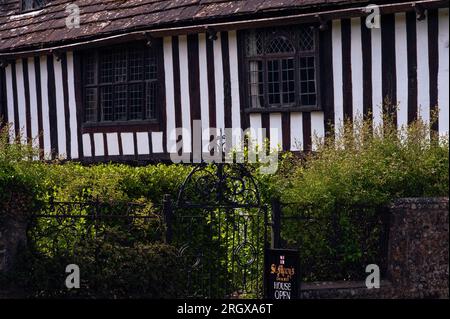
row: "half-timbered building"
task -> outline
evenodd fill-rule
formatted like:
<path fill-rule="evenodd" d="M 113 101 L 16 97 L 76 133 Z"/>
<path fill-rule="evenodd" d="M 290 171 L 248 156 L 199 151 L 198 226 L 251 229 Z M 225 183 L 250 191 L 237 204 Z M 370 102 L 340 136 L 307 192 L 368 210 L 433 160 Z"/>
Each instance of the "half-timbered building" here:
<path fill-rule="evenodd" d="M 175 128 L 183 127 L 183 152 L 192 150 L 194 120 L 200 120 L 202 128 L 265 128 L 271 144 L 280 146 L 283 150 L 302 151 L 314 149 L 314 136 L 326 138 L 332 127 L 341 124 L 344 119 L 367 118 L 379 124 L 387 112 L 400 127 L 420 117 L 426 121 L 436 114 L 431 129 L 441 135 L 449 133 L 449 1 L 435 0 L 412 1 L 276 0 L 0 0 L 0 114 L 4 121 L 12 123 L 11 137 L 32 141 L 46 153 L 75 160 L 94 161 L 154 160 L 167 158 L 176 142 L 171 135 Z"/>

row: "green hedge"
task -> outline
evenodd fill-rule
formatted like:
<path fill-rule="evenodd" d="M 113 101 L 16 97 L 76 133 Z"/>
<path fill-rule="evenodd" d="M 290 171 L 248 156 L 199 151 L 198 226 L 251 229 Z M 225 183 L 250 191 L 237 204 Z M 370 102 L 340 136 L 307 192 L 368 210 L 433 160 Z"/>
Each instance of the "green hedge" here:
<path fill-rule="evenodd" d="M 358 205 L 380 206 L 400 197 L 449 196 L 449 154 L 448 137 L 441 138 L 439 142 L 429 136 L 429 127 L 419 121 L 399 132 L 388 120 L 383 127 L 372 128 L 371 123 L 356 122 L 347 124 L 336 133 L 337 139 L 330 139 L 319 145 L 318 151 L 302 159 L 290 154 L 284 154 L 277 173 L 273 175 L 259 175 L 255 173 L 264 202 L 268 204 L 275 197 L 292 204 L 291 211 L 300 211 L 306 207 L 314 207 L 312 214 L 327 219 L 337 207 L 344 207 L 338 224 L 343 228 L 341 246 L 337 248 L 330 247 L 325 229 L 329 229 L 329 218 L 322 228 L 323 232 L 315 232 L 321 238 L 308 236 L 295 223 L 288 224 L 283 233 L 284 239 L 293 243 L 301 242 L 304 248 L 302 257 L 316 264 L 315 273 L 310 274 L 310 279 L 329 279 L 332 264 L 340 263 L 344 272 L 346 266 L 369 261 L 377 255 L 375 251 L 361 251 L 361 247 L 356 244 L 365 220 L 365 214 L 370 217 L 372 210 L 357 211 L 344 208 Z M 5 213 L 4 202 L 20 193 L 30 195 L 30 210 L 52 196 L 58 200 L 68 201 L 75 200 L 98 199 L 102 201 L 134 201 L 145 202 L 155 207 L 159 205 L 164 194 L 169 193 L 175 198 L 178 189 L 192 167 L 187 165 L 169 165 L 163 164 L 138 167 L 115 164 L 102 164 L 86 166 L 76 163 L 42 163 L 29 160 L 37 155 L 36 151 L 26 146 L 6 143 L 7 129 L 0 133 L 0 216 Z M 44 255 L 35 260 L 49 269 L 59 269 L 61 260 L 66 261 L 65 256 Z M 126 246 L 113 248 L 109 258 L 119 263 L 128 261 L 120 255 L 133 254 L 139 245 L 135 244 L 130 251 Z M 151 271 L 143 266 L 146 262 L 138 257 L 134 258 L 136 265 L 129 265 L 127 269 Z M 47 274 L 44 268 L 36 272 L 36 282 L 41 282 Z M 121 296 L 120 288 L 107 288 Z M 149 254 L 156 258 L 162 251 L 157 248 L 155 254 Z M 346 277 L 344 273 L 337 273 L 336 278 Z M 326 256 L 340 256 L 338 261 Z M 379 230 L 375 229 L 371 236 L 377 236 Z M 132 272 L 126 272 L 122 275 L 132 276 Z M 109 276 L 106 267 L 103 276 Z M 144 294 L 153 294 L 143 288 Z M 151 283 L 157 288 L 159 283 Z"/>
<path fill-rule="evenodd" d="M 362 203 L 383 204 L 400 197 L 447 196 L 449 176 L 448 138 L 441 138 L 440 143 L 436 143 L 429 139 L 427 134 L 429 127 L 420 122 L 415 123 L 398 134 L 387 124 L 382 128 L 376 128 L 374 137 L 367 123 L 348 124 L 337 133 L 338 138 L 321 145 L 318 151 L 302 159 L 288 153 L 283 155 L 277 175 L 256 175 L 263 200 L 268 203 L 276 196 L 285 201 L 308 205 L 328 206 L 337 203 L 355 204 Z M 60 200 L 89 199 L 94 198 L 109 200 L 131 201 L 143 198 L 159 206 L 164 194 L 168 193 L 175 197 L 179 187 L 192 168 L 190 165 L 170 164 L 161 164 L 138 167 L 116 164 L 102 164 L 86 166 L 76 163 L 67 163 L 62 165 L 38 163 L 27 160 L 34 151 L 28 147 L 6 144 L 4 131 L 0 140 L 0 196 L 4 198 L 15 191 L 22 191 L 33 195 L 38 199 L 45 199 L 51 195 Z M 251 169 L 256 172 L 252 165 Z"/>
<path fill-rule="evenodd" d="M 46 172 L 45 186 L 56 199 L 63 200 L 82 200 L 99 198 L 101 200 L 109 200 L 132 201 L 144 198 L 152 203 L 156 206 L 160 205 L 164 194 L 170 194 L 175 197 L 178 189 L 189 172 L 191 167 L 180 165 L 171 165 L 161 164 L 142 167 L 134 167 L 121 164 L 101 164 L 89 166 L 84 166 L 77 163 L 67 163 L 63 165 L 43 165 Z"/>
<path fill-rule="evenodd" d="M 269 203 L 271 198 L 278 197 L 285 201 L 308 205 L 328 206 L 337 203 L 353 204 L 364 203 L 383 204 L 400 197 L 447 196 L 449 176 L 448 171 L 448 138 L 441 138 L 440 143 L 435 143 L 427 137 L 428 126 L 418 122 L 396 134 L 387 124 L 382 129 L 378 127 L 372 137 L 368 123 L 358 123 L 348 124 L 338 132 L 338 138 L 333 141 L 329 139 L 319 147 L 318 152 L 311 154 L 304 159 L 300 159 L 291 154 L 285 154 L 279 165 L 278 173 L 274 175 L 256 175 L 264 201 Z M 121 201 L 145 199 L 156 205 L 160 204 L 164 194 L 171 194 L 174 198 L 179 187 L 193 167 L 189 165 L 171 164 L 161 164 L 138 167 L 116 164 L 102 164 L 86 166 L 76 163 L 68 163 L 61 165 L 38 163 L 27 160 L 32 152 L 29 148 L 15 144 L 10 146 L 4 142 L 6 134 L 2 134 L 0 146 L 0 196 L 5 197 L 15 191 L 21 191 L 34 194 L 36 198 L 45 199 L 51 195 L 60 200 L 89 199 L 96 198 Z"/>
<path fill-rule="evenodd" d="M 287 157 L 277 175 L 268 177 L 267 188 L 274 188 L 284 201 L 297 203 L 301 205 L 331 206 L 336 203 L 341 205 L 366 204 L 378 205 L 388 203 L 394 199 L 402 197 L 428 197 L 449 196 L 449 150 L 448 137 L 441 137 L 439 142 L 430 137 L 429 126 L 419 121 L 399 130 L 389 121 L 384 126 L 373 129 L 371 123 L 358 121 L 353 123 L 347 123 L 336 132 L 336 139 L 329 139 L 319 147 L 317 153 L 311 154 L 303 161 Z"/>
<path fill-rule="evenodd" d="M 128 247 L 110 242 L 96 241 L 94 242 L 86 242 L 76 247 L 75 251 L 67 252 L 62 251 L 55 255 L 36 254 L 29 251 L 24 252 L 19 266 L 11 276 L 18 285 L 25 290 L 29 297 L 50 298 L 106 298 L 110 299 L 123 298 L 182 298 L 185 277 L 175 248 L 160 243 L 146 244 L 138 244 L 132 247 Z M 67 289 L 65 282 L 68 275 L 65 271 L 69 264 L 77 264 L 80 268 L 80 289 Z"/>

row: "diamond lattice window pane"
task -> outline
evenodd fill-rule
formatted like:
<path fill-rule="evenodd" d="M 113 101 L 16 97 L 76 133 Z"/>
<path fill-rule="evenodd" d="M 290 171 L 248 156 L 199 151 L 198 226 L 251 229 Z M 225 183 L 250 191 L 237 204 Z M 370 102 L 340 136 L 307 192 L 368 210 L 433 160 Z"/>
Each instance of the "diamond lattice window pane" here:
<path fill-rule="evenodd" d="M 314 33 L 312 28 L 307 27 L 303 27 L 300 29 L 299 36 L 299 46 L 301 51 L 312 51 L 314 48 Z"/>
<path fill-rule="evenodd" d="M 280 36 L 274 39 L 272 39 L 267 47 L 266 53 L 290 53 L 295 51 L 293 46 L 289 40 L 285 37 Z"/>
<path fill-rule="evenodd" d="M 250 30 L 246 32 L 246 51 L 248 67 L 248 94 L 250 107 L 260 107 L 309 106 L 317 105 L 316 61 L 314 56 L 316 49 L 315 29 L 311 26 L 297 25 L 296 26 Z"/>
<path fill-rule="evenodd" d="M 255 30 L 251 30 L 247 35 L 246 42 L 246 55 L 249 57 L 260 55 L 263 53 L 263 33 Z"/>

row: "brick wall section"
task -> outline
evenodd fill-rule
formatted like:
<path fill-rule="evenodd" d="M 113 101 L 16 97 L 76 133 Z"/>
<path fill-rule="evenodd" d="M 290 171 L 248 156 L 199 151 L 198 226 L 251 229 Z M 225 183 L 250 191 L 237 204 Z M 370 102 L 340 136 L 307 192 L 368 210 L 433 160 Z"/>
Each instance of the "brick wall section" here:
<path fill-rule="evenodd" d="M 323 298 L 449 298 L 449 211 L 449 198 L 406 198 L 395 201 L 391 206 L 388 257 L 388 273 L 381 276 L 387 279 L 381 282 L 380 289 L 367 289 L 364 282 L 328 282 L 304 284 L 301 293 L 301 297 L 306 299 Z"/>

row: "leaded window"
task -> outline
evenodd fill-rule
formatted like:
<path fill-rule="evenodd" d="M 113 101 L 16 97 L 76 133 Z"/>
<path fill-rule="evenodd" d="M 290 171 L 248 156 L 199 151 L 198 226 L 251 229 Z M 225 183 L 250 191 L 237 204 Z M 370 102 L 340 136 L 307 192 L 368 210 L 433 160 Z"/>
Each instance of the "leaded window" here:
<path fill-rule="evenodd" d="M 24 11 L 28 11 L 40 9 L 44 7 L 46 3 L 46 0 L 21 0 L 21 10 Z"/>
<path fill-rule="evenodd" d="M 107 48 L 85 53 L 83 58 L 84 102 L 84 121 L 93 123 L 98 122 L 117 122 L 151 120 L 156 120 L 157 116 L 158 86 L 158 75 L 155 48 L 149 48 L 144 45 L 128 45 Z"/>
<path fill-rule="evenodd" d="M 308 26 L 294 26 L 290 27 L 250 30 L 245 32 L 245 59 L 248 105 L 250 109 L 264 108 L 268 109 L 273 108 L 277 109 L 289 107 L 302 108 L 315 108 L 319 107 L 318 98 L 318 56 L 317 33 L 315 28 Z"/>

